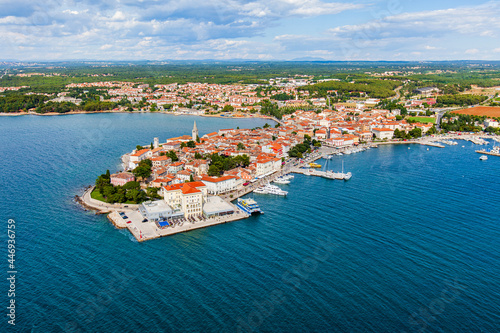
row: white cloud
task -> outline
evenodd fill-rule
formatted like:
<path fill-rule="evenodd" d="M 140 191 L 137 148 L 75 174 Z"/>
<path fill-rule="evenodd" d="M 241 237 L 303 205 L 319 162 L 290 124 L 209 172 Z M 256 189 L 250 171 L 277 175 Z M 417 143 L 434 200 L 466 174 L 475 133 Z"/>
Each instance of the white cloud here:
<path fill-rule="evenodd" d="M 465 52 L 465 54 L 472 54 L 470 55 L 478 54 L 480 51 L 479 50 L 474 48 L 475 49 L 467 49 Z"/>
<path fill-rule="evenodd" d="M 105 2 L 101 0 L 83 0 L 79 2 L 60 2 L 48 0 L 40 8 L 41 0 L 5 0 L 0 3 L 0 46 L 0 58 L 18 58 L 35 57 L 55 59 L 59 55 L 93 59 L 117 59 L 170 58 L 185 59 L 228 58 L 263 59 L 273 58 L 290 59 L 308 56 L 319 56 L 334 60 L 402 59 L 432 55 L 442 57 L 464 56 L 467 49 L 485 50 L 497 45 L 500 28 L 500 1 L 493 1 L 483 5 L 410 13 L 403 13 L 361 23 L 336 27 L 335 16 L 331 20 L 330 30 L 312 35 L 301 34 L 300 26 L 291 30 L 280 26 L 283 20 L 312 24 L 311 17 L 337 14 L 363 8 L 364 4 L 333 2 L 322 0 L 218 0 L 208 1 L 194 0 L 172 1 L 144 0 L 140 2 L 133 0 L 121 0 Z M 18 47 L 30 48 L 30 52 L 20 52 Z M 489 56 L 500 52 L 497 48 Z"/>
<path fill-rule="evenodd" d="M 122 11 L 117 11 L 111 18 L 111 20 L 117 21 L 121 21 L 126 19 L 126 17 Z"/>
<path fill-rule="evenodd" d="M 458 33 L 466 35 L 480 35 L 492 29 L 500 31 L 500 20 L 497 19 L 500 14 L 500 2 L 497 1 L 474 7 L 462 7 L 449 9 L 408 13 L 384 17 L 382 19 L 356 25 L 347 25 L 330 29 L 330 33 L 337 38 L 356 38 L 365 37 L 371 39 L 376 39 L 400 37 L 433 37 L 442 36 L 452 33 Z"/>
<path fill-rule="evenodd" d="M 344 11 L 348 10 L 359 9 L 365 6 L 360 4 L 338 3 L 326 3 L 316 0 L 305 0 L 303 1 L 286 1 L 292 3 L 297 6 L 289 12 L 294 15 L 313 16 L 332 14 L 337 14 Z"/>

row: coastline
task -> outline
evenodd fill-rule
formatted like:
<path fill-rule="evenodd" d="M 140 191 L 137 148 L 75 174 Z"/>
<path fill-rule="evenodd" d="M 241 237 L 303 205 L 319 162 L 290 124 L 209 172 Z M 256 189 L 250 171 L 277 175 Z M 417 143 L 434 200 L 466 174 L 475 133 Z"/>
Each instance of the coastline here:
<path fill-rule="evenodd" d="M 123 111 L 103 110 L 101 111 L 72 111 L 64 113 L 51 112 L 42 114 L 34 112 L 26 112 L 4 113 L 0 113 L 0 116 L 12 117 L 19 116 L 27 116 L 31 115 L 38 116 L 60 116 L 69 115 L 92 114 L 105 114 L 112 113 L 121 114 L 125 113 L 130 114 L 141 114 L 146 113 L 151 114 L 155 113 L 162 114 L 177 116 L 191 116 L 210 117 L 232 119 L 239 119 L 256 118 L 267 119 L 271 120 L 276 121 L 273 117 L 265 115 L 257 114 L 241 114 L 236 117 L 232 116 L 224 116 L 220 114 L 195 114 L 183 113 L 160 111 Z"/>

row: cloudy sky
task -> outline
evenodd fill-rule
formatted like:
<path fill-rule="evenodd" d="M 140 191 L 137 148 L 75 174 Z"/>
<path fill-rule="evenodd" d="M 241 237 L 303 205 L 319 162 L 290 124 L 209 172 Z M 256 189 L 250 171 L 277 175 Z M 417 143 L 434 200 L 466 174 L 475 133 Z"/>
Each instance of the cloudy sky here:
<path fill-rule="evenodd" d="M 53 0 L 0 0 L 0 60 L 137 60 L 194 59 L 241 59 L 286 60 L 309 57 L 331 60 L 457 60 L 461 59 L 500 60 L 500 1 L 462 0 L 358 0 L 354 1 L 304 0 L 176 0 L 87 0 L 75 1 Z"/>

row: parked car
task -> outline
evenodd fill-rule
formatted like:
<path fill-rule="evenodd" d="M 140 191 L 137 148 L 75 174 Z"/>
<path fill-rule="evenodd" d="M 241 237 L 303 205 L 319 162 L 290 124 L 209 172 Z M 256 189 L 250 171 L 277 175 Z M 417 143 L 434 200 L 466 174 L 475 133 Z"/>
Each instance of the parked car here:
<path fill-rule="evenodd" d="M 122 215 L 123 220 L 124 219 L 128 219 L 129 218 L 125 215 Z"/>
<path fill-rule="evenodd" d="M 250 184 L 251 183 L 247 182 L 242 185 L 245 186 L 246 186 Z"/>
<path fill-rule="evenodd" d="M 128 224 L 133 223 L 130 221 L 125 222 Z"/>

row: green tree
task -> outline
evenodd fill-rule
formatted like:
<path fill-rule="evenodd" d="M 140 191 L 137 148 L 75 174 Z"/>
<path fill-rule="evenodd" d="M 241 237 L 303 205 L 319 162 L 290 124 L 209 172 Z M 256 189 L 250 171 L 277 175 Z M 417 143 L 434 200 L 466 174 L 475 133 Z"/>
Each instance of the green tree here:
<path fill-rule="evenodd" d="M 166 155 L 167 156 L 171 158 L 172 162 L 175 162 L 179 160 L 177 155 L 175 151 L 173 150 L 171 150 L 167 152 Z"/>
<path fill-rule="evenodd" d="M 237 146 L 237 150 L 244 150 L 245 148 L 244 144 L 241 142 L 239 142 Z"/>
<path fill-rule="evenodd" d="M 123 184 L 123 189 L 127 190 L 136 189 L 140 189 L 140 183 L 136 181 L 129 181 L 131 182 L 127 182 L 124 186 Z"/>
<path fill-rule="evenodd" d="M 413 129 L 408 133 L 414 138 L 418 138 L 422 136 L 422 130 L 419 128 L 415 128 Z"/>
<path fill-rule="evenodd" d="M 146 193 L 149 198 L 154 199 L 159 199 L 162 197 L 158 194 L 159 188 L 155 187 L 149 187 L 146 189 Z"/>
<path fill-rule="evenodd" d="M 147 159 L 140 161 L 137 167 L 132 171 L 134 175 L 138 178 L 146 179 L 151 175 L 152 171 L 151 172 L 152 164 L 151 160 Z"/>
<path fill-rule="evenodd" d="M 213 164 L 211 166 L 210 164 L 208 171 L 208 175 L 213 177 L 214 176 L 220 176 L 221 172 L 220 166 Z"/>
<path fill-rule="evenodd" d="M 112 186 L 112 185 L 108 185 L 104 187 L 102 192 L 101 192 L 104 197 L 106 197 L 107 201 L 106 199 L 107 202 L 112 202 L 112 197 L 113 195 L 116 191 L 115 187 Z"/>
<path fill-rule="evenodd" d="M 435 126 L 432 126 L 427 132 L 428 135 L 433 135 L 437 133 L 437 130 Z"/>
<path fill-rule="evenodd" d="M 101 175 L 96 179 L 95 186 L 96 184 L 96 189 L 101 193 L 103 193 L 103 189 L 107 186 L 111 186 L 110 181 L 110 179 L 105 176 L 107 175 Z"/>

